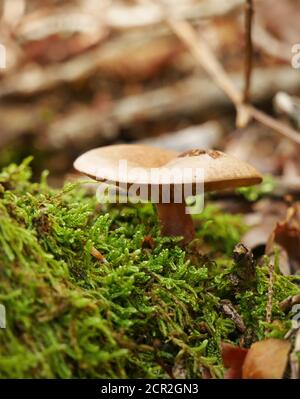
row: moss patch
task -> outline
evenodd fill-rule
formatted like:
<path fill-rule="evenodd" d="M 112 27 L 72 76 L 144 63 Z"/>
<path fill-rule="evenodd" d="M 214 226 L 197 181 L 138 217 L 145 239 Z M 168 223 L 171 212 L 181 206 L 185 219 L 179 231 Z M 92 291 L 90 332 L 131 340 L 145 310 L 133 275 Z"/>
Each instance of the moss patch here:
<path fill-rule="evenodd" d="M 289 316 L 280 311 L 279 302 L 299 291 L 291 278 L 282 276 L 277 267 L 274 278 L 273 318 L 277 322 L 267 326 L 264 322 L 266 314 L 268 283 L 268 260 L 262 265 L 253 264 L 252 277 L 248 279 L 247 253 L 233 259 L 232 252 L 245 228 L 238 217 L 223 213 L 210 204 L 197 219 L 200 226 L 197 239 L 185 251 L 176 245 L 176 239 L 160 237 L 155 211 L 150 204 L 135 206 L 100 206 L 93 195 L 89 196 L 80 184 L 67 185 L 60 192 L 49 188 L 44 174 L 39 184 L 30 182 L 31 172 L 28 159 L 19 166 L 12 165 L 0 172 L 0 303 L 6 306 L 8 328 L 0 330 L 0 377 L 67 378 L 164 377 L 201 378 L 209 372 L 214 378 L 222 378 L 224 370 L 220 356 L 220 341 L 225 340 L 245 345 L 269 335 L 282 337 L 290 326 Z M 220 304 L 227 300 L 244 323 L 245 329 L 241 329 L 235 318 L 226 313 Z M 95 250 L 99 251 L 108 262 L 103 262 L 95 257 Z M 206 246 L 206 255 L 201 255 L 203 246 Z"/>

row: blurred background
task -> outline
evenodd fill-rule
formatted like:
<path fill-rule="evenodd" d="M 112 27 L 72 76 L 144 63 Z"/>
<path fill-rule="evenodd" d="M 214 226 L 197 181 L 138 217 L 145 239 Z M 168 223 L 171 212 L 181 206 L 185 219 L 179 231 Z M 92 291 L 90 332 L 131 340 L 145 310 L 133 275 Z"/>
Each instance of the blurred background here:
<path fill-rule="evenodd" d="M 50 169 L 50 183 L 59 187 L 66 177 L 73 173 L 72 163 L 79 154 L 91 148 L 114 143 L 139 141 L 154 145 L 184 150 L 195 147 L 220 149 L 249 161 L 262 172 L 276 176 L 288 192 L 300 192 L 299 173 L 300 165 L 299 144 L 252 120 L 244 129 L 235 129 L 236 112 L 233 105 L 196 61 L 194 57 L 165 21 L 165 15 L 155 1 L 121 0 L 0 0 L 0 40 L 2 56 L 0 74 L 0 167 L 34 154 L 33 166 L 36 177 L 44 169 Z M 251 102 L 276 119 L 298 131 L 300 123 L 300 70 L 292 59 L 292 49 L 300 40 L 300 0 L 256 0 L 253 34 L 254 62 L 251 90 Z M 242 89 L 244 85 L 245 31 L 245 0 L 164 0 L 166 14 L 178 20 L 186 20 L 209 46 L 237 88 Z"/>

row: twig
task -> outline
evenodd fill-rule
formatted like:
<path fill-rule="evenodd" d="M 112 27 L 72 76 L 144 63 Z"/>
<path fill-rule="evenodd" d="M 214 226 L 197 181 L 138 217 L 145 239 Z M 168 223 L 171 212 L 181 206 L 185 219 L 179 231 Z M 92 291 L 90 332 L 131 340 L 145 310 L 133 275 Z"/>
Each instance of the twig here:
<path fill-rule="evenodd" d="M 243 98 L 241 94 L 234 85 L 221 64 L 214 55 L 211 49 L 207 43 L 199 38 L 194 28 L 186 21 L 181 21 L 170 18 L 166 16 L 166 20 L 173 31 L 184 43 L 196 60 L 212 78 L 213 80 L 223 91 L 235 106 L 237 113 L 237 120 L 236 122 L 238 127 L 243 127 L 247 125 L 251 117 L 247 109 L 243 103 Z"/>
<path fill-rule="evenodd" d="M 217 84 L 234 104 L 238 108 L 242 102 L 242 96 L 230 80 L 221 63 L 217 59 L 205 41 L 199 37 L 196 31 L 188 21 L 172 16 L 172 12 L 168 10 L 160 0 L 139 0 L 140 2 L 148 4 L 156 4 L 160 9 L 161 14 L 171 29 L 176 35 L 186 46 L 197 61 L 213 79 Z"/>
<path fill-rule="evenodd" d="M 212 78 L 216 84 L 220 87 L 233 103 L 235 105 L 237 112 L 237 127 L 244 127 L 250 119 L 251 117 L 262 123 L 266 126 L 283 135 L 296 143 L 300 144 L 300 133 L 253 107 L 243 104 L 243 96 L 231 81 L 222 65 L 217 59 L 207 43 L 203 39 L 188 22 L 175 19 L 166 12 L 160 2 L 155 0 L 148 0 L 160 4 L 162 12 L 167 23 L 180 39 L 185 43 L 187 47 L 194 56 L 196 60 Z"/>
<path fill-rule="evenodd" d="M 268 296 L 268 300 L 266 310 L 266 321 L 267 323 L 271 323 L 272 319 L 272 315 L 273 297 L 274 277 L 274 266 L 275 265 L 271 264 L 269 266 L 269 279 Z"/>
<path fill-rule="evenodd" d="M 276 111 L 279 115 L 282 115 L 292 123 L 295 127 L 299 129 L 300 127 L 300 99 L 297 97 L 293 97 L 286 93 L 287 92 L 280 91 L 275 96 L 273 101 L 274 107 Z"/>
<path fill-rule="evenodd" d="M 172 18 L 166 17 L 168 23 L 177 36 L 182 40 L 198 62 L 213 79 L 215 82 L 224 92 L 238 109 L 242 103 L 242 96 L 229 78 L 222 65 L 216 58 L 207 43 L 198 36 L 194 28 L 189 23 L 185 21 L 173 20 Z"/>
<path fill-rule="evenodd" d="M 261 111 L 252 106 L 251 106 L 247 108 L 249 109 L 249 111 L 254 119 L 268 127 L 284 136 L 289 139 L 299 144 L 300 144 L 300 133 L 294 129 L 283 123 L 275 119 Z"/>
<path fill-rule="evenodd" d="M 252 31 L 253 15 L 254 13 L 253 0 L 246 0 L 245 9 L 245 21 L 246 41 L 246 45 L 245 68 L 245 80 L 244 95 L 243 97 L 244 103 L 248 103 L 250 98 L 250 94 L 251 80 L 253 64 L 253 54 Z"/>
<path fill-rule="evenodd" d="M 242 318 L 236 310 L 230 300 L 221 300 L 220 305 L 220 310 L 224 313 L 226 317 L 230 318 L 234 323 L 239 331 L 243 333 L 246 331 L 246 327 Z"/>

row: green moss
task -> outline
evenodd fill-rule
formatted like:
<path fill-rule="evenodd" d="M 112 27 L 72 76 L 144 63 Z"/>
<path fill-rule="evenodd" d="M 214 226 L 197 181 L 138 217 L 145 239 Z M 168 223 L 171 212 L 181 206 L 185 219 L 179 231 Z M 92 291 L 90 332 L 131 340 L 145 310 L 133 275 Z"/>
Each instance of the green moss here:
<path fill-rule="evenodd" d="M 236 190 L 237 192 L 249 201 L 253 202 L 265 196 L 271 195 L 274 190 L 277 187 L 276 182 L 273 176 L 269 175 L 264 175 L 262 183 L 259 185 L 252 186 L 248 187 L 242 187 Z"/>
<path fill-rule="evenodd" d="M 197 232 L 197 237 L 202 238 L 207 243 L 209 243 L 214 251 L 218 251 L 226 255 L 230 256 L 236 244 L 239 242 L 241 235 L 247 231 L 247 227 L 243 224 L 239 215 L 233 215 L 225 213 L 212 204 L 208 204 L 205 208 L 204 212 L 199 215 L 195 215 L 195 220 L 198 221 L 201 227 Z"/>
<path fill-rule="evenodd" d="M 81 184 L 70 184 L 60 191 L 53 190 L 47 186 L 45 174 L 40 183 L 30 183 L 31 171 L 26 160 L 19 166 L 11 165 L 0 173 L 0 303 L 6 306 L 8 328 L 0 330 L 0 377 L 68 378 L 83 377 L 89 378 L 142 377 L 156 378 L 180 375 L 187 378 L 202 377 L 203 370 L 208 369 L 213 377 L 222 378 L 223 368 L 220 356 L 220 341 L 225 340 L 240 343 L 247 337 L 249 343 L 270 333 L 270 327 L 264 325 L 268 285 L 268 266 L 255 266 L 255 276 L 250 285 L 242 290 L 231 282 L 241 277 L 240 262 L 231 260 L 231 252 L 245 228 L 238 216 L 224 215 L 214 206 L 208 206 L 197 219 L 200 226 L 197 239 L 185 251 L 176 245 L 177 239 L 160 236 L 155 212 L 150 204 L 136 206 L 98 205 L 95 196 L 88 196 Z M 274 317 L 281 322 L 273 325 L 272 334 L 283 335 L 289 327 L 289 318 L 279 310 L 279 301 L 299 291 L 290 278 L 282 276 L 276 271 L 273 304 Z M 241 333 L 233 320 L 220 309 L 220 299 L 229 299 L 246 324 L 246 331 Z M 108 261 L 103 263 L 91 255 L 92 247 L 101 252 Z M 146 236 L 152 236 L 154 245 L 142 245 Z M 205 244 L 209 249 L 209 255 L 201 255 L 201 247 Z"/>

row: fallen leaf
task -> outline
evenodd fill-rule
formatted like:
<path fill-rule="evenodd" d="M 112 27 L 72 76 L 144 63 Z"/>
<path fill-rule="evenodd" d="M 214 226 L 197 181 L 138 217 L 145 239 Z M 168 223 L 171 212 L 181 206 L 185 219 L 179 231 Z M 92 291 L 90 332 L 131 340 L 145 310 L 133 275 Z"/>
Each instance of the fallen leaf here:
<path fill-rule="evenodd" d="M 248 352 L 242 367 L 242 379 L 282 379 L 288 360 L 288 356 L 291 346 L 288 341 L 276 339 L 268 339 L 266 340 L 257 342 L 252 345 Z"/>
<path fill-rule="evenodd" d="M 275 227 L 269 238 L 267 245 L 266 253 L 271 253 L 273 249 L 275 243 L 279 244 L 280 246 L 284 248 L 288 255 L 290 262 L 292 266 L 292 271 L 296 272 L 300 270 L 300 254 L 299 250 L 300 244 L 300 202 L 296 202 L 287 210 L 287 214 L 286 218 L 282 222 L 278 222 Z"/>
<path fill-rule="evenodd" d="M 221 352 L 224 365 L 227 369 L 225 375 L 225 379 L 242 379 L 242 369 L 248 350 L 228 343 L 221 343 Z"/>

